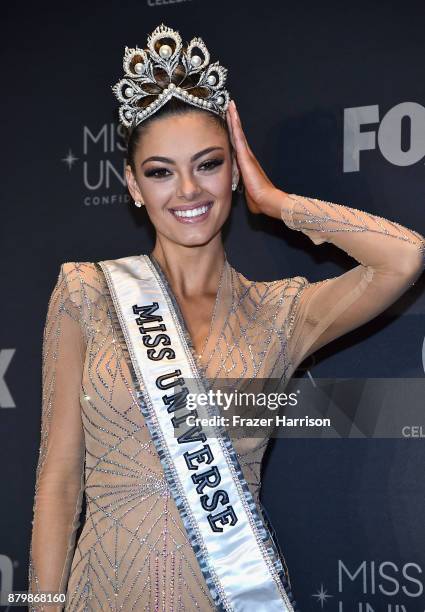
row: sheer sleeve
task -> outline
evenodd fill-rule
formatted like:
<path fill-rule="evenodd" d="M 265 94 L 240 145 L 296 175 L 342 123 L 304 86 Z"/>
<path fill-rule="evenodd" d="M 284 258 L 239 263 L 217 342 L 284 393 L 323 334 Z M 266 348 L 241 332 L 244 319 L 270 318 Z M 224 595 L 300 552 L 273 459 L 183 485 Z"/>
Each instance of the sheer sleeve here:
<path fill-rule="evenodd" d="M 85 341 L 81 326 L 79 306 L 73 300 L 68 287 L 67 278 L 73 264 L 64 262 L 61 266 L 58 279 L 50 298 L 44 329 L 42 355 L 42 391 L 41 436 L 36 475 L 32 528 L 29 558 L 29 592 L 34 594 L 44 591 L 65 594 L 81 508 L 83 492 L 84 442 L 79 400 L 79 395 L 85 351 Z M 29 610 L 60 610 L 63 606 L 33 604 Z"/>
<path fill-rule="evenodd" d="M 332 243 L 357 261 L 358 265 L 338 276 L 313 283 L 306 282 L 301 290 L 288 344 L 294 365 L 298 364 L 309 355 L 329 342 L 374 318 L 394 302 L 418 279 L 424 269 L 425 255 L 425 243 L 422 235 L 395 222 L 351 207 L 293 194 L 286 194 L 281 209 L 281 218 L 289 228 L 303 232 L 316 246 L 326 242 Z"/>

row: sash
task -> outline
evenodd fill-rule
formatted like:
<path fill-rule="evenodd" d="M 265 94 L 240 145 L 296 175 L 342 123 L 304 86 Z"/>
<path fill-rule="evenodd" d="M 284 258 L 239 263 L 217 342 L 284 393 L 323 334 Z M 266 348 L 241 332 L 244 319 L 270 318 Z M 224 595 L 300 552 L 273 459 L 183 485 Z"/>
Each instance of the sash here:
<path fill-rule="evenodd" d="M 104 274 L 134 369 L 138 402 L 159 456 L 173 496 L 210 593 L 219 611 L 252 612 L 296 612 L 276 543 L 260 517 L 253 498 L 243 475 L 232 441 L 223 429 L 214 428 L 214 436 L 208 435 L 199 424 L 188 429 L 186 418 L 190 413 L 204 418 L 209 409 L 198 404 L 195 411 L 185 409 L 185 380 L 197 385 L 198 392 L 205 392 L 205 387 L 185 336 L 184 323 L 179 320 L 166 287 L 148 254 L 98 262 Z M 177 437 L 179 422 L 187 424 L 185 434 Z"/>

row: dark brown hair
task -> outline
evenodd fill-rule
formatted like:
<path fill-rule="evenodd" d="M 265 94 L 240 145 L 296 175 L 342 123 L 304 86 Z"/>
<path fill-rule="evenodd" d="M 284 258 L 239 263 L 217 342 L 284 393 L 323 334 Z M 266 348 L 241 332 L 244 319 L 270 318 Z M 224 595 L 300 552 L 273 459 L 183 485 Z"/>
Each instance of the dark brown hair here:
<path fill-rule="evenodd" d="M 194 106 L 179 99 L 172 97 L 167 103 L 152 115 L 137 126 L 132 130 L 127 133 L 126 143 L 127 147 L 127 162 L 135 175 L 135 152 L 142 136 L 153 122 L 165 117 L 177 115 L 184 115 L 190 113 L 202 113 L 207 118 L 222 128 L 226 132 L 228 139 L 230 150 L 232 147 L 229 132 L 226 120 L 212 112 Z"/>

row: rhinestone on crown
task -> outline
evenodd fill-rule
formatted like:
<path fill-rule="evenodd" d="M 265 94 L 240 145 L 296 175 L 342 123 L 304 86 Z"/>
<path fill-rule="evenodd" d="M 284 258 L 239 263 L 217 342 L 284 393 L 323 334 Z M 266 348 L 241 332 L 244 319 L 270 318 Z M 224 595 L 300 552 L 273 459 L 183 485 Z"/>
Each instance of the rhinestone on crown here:
<path fill-rule="evenodd" d="M 111 87 L 118 100 L 122 103 L 119 109 L 120 122 L 127 128 L 133 128 L 158 110 L 173 96 L 197 107 L 216 113 L 224 118 L 230 99 L 229 93 L 223 86 L 227 77 L 227 70 L 217 62 L 209 64 L 210 55 L 204 42 L 198 37 L 192 39 L 184 51 L 180 34 L 161 23 L 148 37 L 146 50 L 137 47 L 133 48 L 126 47 L 123 61 L 124 77 Z M 163 86 L 155 79 L 155 72 L 159 68 L 163 79 L 170 81 L 167 86 Z M 178 66 L 183 67 L 184 72 L 177 84 L 172 78 Z M 148 96 L 154 99 L 142 109 L 140 101 Z M 202 88 L 204 96 L 195 96 L 190 90 Z M 189 75 L 194 78 L 196 84 L 184 82 Z"/>

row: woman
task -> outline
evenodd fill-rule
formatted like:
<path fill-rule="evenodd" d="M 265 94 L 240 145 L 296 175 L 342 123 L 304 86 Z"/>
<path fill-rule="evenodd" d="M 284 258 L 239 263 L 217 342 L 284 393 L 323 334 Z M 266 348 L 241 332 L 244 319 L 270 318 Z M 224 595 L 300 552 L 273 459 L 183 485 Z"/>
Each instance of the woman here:
<path fill-rule="evenodd" d="M 161 24 L 149 37 L 146 50 L 126 48 L 124 59 L 125 78 L 113 87 L 121 102 L 120 119 L 129 130 L 127 184 L 137 206 L 144 205 L 157 234 L 152 253 L 101 262 L 64 262 L 49 303 L 43 343 L 43 398 L 41 443 L 37 474 L 30 558 L 30 591 L 67 592 L 66 610 L 296 610 L 286 565 L 259 499 L 261 462 L 269 437 L 232 439 L 222 432 L 214 438 L 173 436 L 169 418 L 178 431 L 186 393 L 185 379 L 207 387 L 217 379 L 248 380 L 276 377 L 288 382 L 300 362 L 319 348 L 378 315 L 407 290 L 421 274 L 424 264 L 424 238 L 418 233 L 384 218 L 345 206 L 287 193 L 271 183 L 247 143 L 235 105 L 223 88 L 226 69 L 209 61 L 209 53 L 199 37 L 183 47 L 178 33 Z M 328 241 L 352 256 L 359 264 L 340 276 L 313 283 L 300 275 L 276 281 L 250 282 L 227 262 L 220 231 L 230 213 L 231 195 L 242 177 L 249 211 L 281 219 L 289 228 L 302 231 L 317 245 Z M 83 494 L 86 500 L 86 514 L 76 543 Z M 221 489 L 213 499 L 201 494 L 215 487 L 220 477 Z"/>

